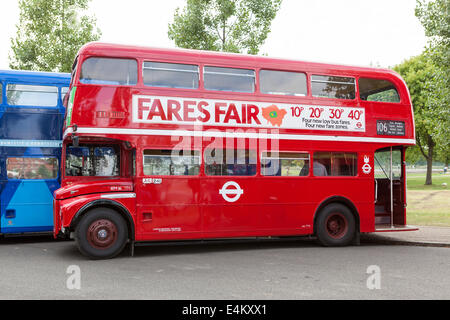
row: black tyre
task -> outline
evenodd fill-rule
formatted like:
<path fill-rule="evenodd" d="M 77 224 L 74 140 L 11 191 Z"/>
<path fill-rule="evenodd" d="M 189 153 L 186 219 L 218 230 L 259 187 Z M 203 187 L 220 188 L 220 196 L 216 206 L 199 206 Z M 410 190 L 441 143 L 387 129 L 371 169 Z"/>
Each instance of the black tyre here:
<path fill-rule="evenodd" d="M 320 243 L 325 246 L 344 246 L 350 244 L 355 236 L 355 219 L 349 208 L 342 204 L 334 203 L 327 206 L 320 211 L 316 221 L 315 230 L 316 228 L 316 235 Z"/>
<path fill-rule="evenodd" d="M 115 257 L 122 251 L 126 244 L 128 239 L 128 232 L 127 225 L 124 219 L 120 214 L 113 210 L 108 208 L 97 208 L 90 211 L 84 215 L 75 230 L 75 237 L 78 248 L 82 254 L 92 259 L 107 259 Z"/>

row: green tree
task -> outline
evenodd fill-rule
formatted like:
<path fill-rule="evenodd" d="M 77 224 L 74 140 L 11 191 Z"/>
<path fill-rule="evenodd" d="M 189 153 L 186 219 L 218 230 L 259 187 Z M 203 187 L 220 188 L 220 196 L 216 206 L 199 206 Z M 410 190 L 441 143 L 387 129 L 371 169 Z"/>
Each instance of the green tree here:
<path fill-rule="evenodd" d="M 178 7 L 175 12 L 173 23 L 169 24 L 169 28 L 168 35 L 170 39 L 175 41 L 176 46 L 186 48 L 218 51 L 237 52 L 245 52 L 251 54 L 258 54 L 260 46 L 264 43 L 270 31 L 270 25 L 280 7 L 282 0 L 187 0 L 186 5 L 182 11 Z"/>
<path fill-rule="evenodd" d="M 426 96 L 426 102 L 429 106 L 431 115 L 434 120 L 433 140 L 435 141 L 438 159 L 448 164 L 450 153 L 450 49 L 450 0 L 432 0 L 434 1 L 417 0 L 415 13 L 424 27 L 426 35 L 429 39 L 428 47 L 426 53 L 434 63 L 435 66 L 432 78 L 427 81 L 428 93 Z"/>
<path fill-rule="evenodd" d="M 394 67 L 394 70 L 400 74 L 406 82 L 409 89 L 414 110 L 414 117 L 415 121 L 417 146 L 427 162 L 427 172 L 425 184 L 432 184 L 432 164 L 435 153 L 436 139 L 437 129 L 440 125 L 439 120 L 435 118 L 436 110 L 433 109 L 433 105 L 428 101 L 428 96 L 433 89 L 430 85 L 433 81 L 437 68 L 427 54 L 425 53 L 409 59 Z"/>
<path fill-rule="evenodd" d="M 79 13 L 88 9 L 89 0 L 20 0 L 19 4 L 20 14 L 16 37 L 11 39 L 10 68 L 14 69 L 46 71 L 70 72 L 72 64 L 77 52 L 82 45 L 90 41 L 94 41 L 100 38 L 100 30 L 95 27 L 96 19 Z"/>
<path fill-rule="evenodd" d="M 408 147 L 406 151 L 406 162 L 411 165 L 417 165 L 418 163 L 422 163 L 422 162 L 426 164 L 426 160 L 420 150 L 418 146 L 416 145 L 417 146 Z"/>
<path fill-rule="evenodd" d="M 427 97 L 427 102 L 430 106 L 435 125 L 434 132 L 434 139 L 436 142 L 436 148 L 438 159 L 448 165 L 450 157 L 450 82 L 449 69 L 443 67 L 440 64 L 436 69 L 432 80 L 427 83 L 430 89 L 430 93 Z M 433 57 L 436 53 L 432 53 Z M 435 62 L 437 60 L 433 58 Z"/>
<path fill-rule="evenodd" d="M 435 55 L 432 57 L 441 63 L 444 63 L 448 71 L 450 64 L 450 0 L 436 0 L 432 1 L 426 0 L 417 0 L 415 12 L 416 15 L 425 29 L 426 36 L 429 37 L 429 41 L 430 47 L 434 48 Z"/>

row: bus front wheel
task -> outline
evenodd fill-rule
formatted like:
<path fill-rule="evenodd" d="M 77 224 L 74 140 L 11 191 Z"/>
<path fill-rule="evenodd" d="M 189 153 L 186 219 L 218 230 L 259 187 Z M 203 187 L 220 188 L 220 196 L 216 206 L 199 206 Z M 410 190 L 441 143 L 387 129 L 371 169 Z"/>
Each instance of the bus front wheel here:
<path fill-rule="evenodd" d="M 316 235 L 320 243 L 325 246 L 344 246 L 349 244 L 354 239 L 355 233 L 355 219 L 349 208 L 344 205 L 337 203 L 328 205 L 320 211 L 316 221 Z"/>
<path fill-rule="evenodd" d="M 114 210 L 107 208 L 97 208 L 90 211 L 83 216 L 75 231 L 75 237 L 78 248 L 82 254 L 92 259 L 107 259 L 115 257 L 122 251 L 126 244 L 128 239 L 128 231 L 126 223 L 122 216 Z"/>

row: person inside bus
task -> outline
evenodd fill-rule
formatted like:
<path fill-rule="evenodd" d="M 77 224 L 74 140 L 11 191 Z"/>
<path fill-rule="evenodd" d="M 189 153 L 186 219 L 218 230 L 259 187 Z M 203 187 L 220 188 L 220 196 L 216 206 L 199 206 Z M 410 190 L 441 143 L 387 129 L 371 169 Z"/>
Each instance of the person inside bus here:
<path fill-rule="evenodd" d="M 247 170 L 246 164 L 227 164 L 227 175 L 232 175 L 241 176 L 246 175 L 246 168 Z"/>
<path fill-rule="evenodd" d="M 305 160 L 302 168 L 300 171 L 299 176 L 308 176 L 309 174 L 309 160 Z"/>
<path fill-rule="evenodd" d="M 323 164 L 318 160 L 314 160 L 313 163 L 313 172 L 314 176 L 328 176 L 327 170 L 325 165 Z"/>
<path fill-rule="evenodd" d="M 227 165 L 227 171 L 228 175 L 245 176 L 251 176 L 256 174 L 256 164 L 238 163 L 230 165 Z"/>
<path fill-rule="evenodd" d="M 313 172 L 314 176 L 326 176 L 328 175 L 327 171 L 326 166 L 321 163 L 320 161 L 316 160 L 314 160 L 313 163 Z M 305 163 L 299 174 L 299 176 L 308 176 L 309 174 L 309 161 L 305 161 Z"/>

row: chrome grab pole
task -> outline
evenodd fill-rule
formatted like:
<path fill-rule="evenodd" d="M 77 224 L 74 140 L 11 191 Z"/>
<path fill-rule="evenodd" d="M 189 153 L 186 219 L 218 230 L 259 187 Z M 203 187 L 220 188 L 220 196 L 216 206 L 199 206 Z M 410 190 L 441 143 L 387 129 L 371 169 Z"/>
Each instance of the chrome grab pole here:
<path fill-rule="evenodd" d="M 376 178 L 374 179 L 375 181 L 375 198 L 374 202 L 376 205 L 377 200 L 378 186 L 378 184 Z"/>
<path fill-rule="evenodd" d="M 391 203 L 391 228 L 395 227 L 394 226 L 393 221 L 393 151 L 391 146 L 390 149 L 390 185 Z"/>

